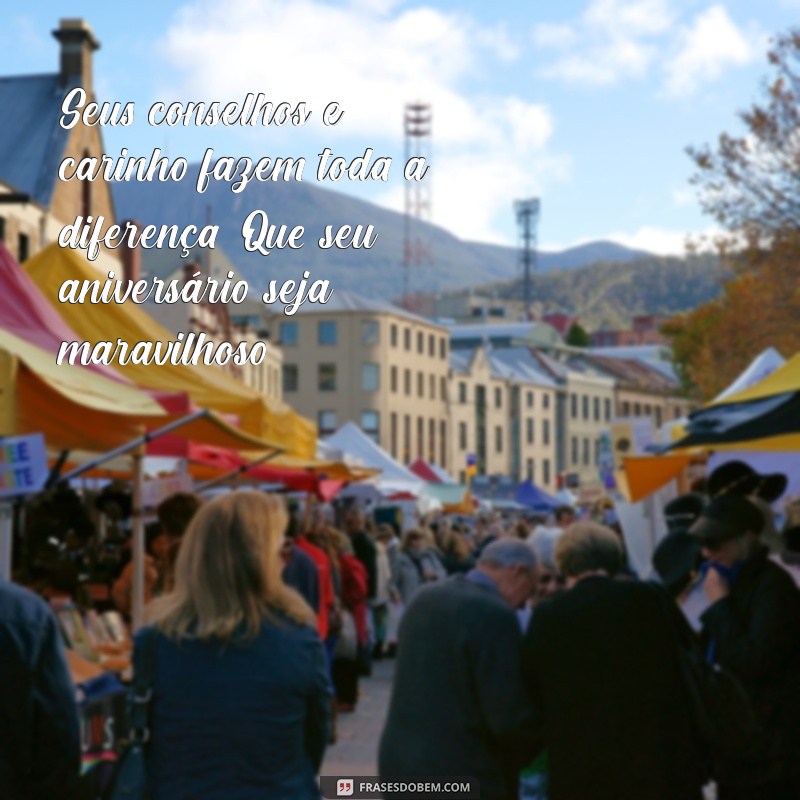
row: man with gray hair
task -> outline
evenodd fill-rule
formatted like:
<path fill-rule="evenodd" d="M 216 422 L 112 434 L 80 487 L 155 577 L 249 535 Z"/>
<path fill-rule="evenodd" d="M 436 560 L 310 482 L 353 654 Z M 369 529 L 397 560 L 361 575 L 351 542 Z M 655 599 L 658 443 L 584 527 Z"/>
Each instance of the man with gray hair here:
<path fill-rule="evenodd" d="M 487 545 L 474 570 L 420 590 L 405 611 L 399 633 L 397 666 L 387 720 L 380 744 L 379 763 L 381 777 L 435 776 L 474 777 L 479 781 L 482 800 L 505 800 L 516 796 L 518 770 L 536 754 L 532 711 L 521 673 L 521 634 L 514 610 L 530 596 L 535 582 L 535 557 L 530 547 L 520 540 L 502 539 Z"/>

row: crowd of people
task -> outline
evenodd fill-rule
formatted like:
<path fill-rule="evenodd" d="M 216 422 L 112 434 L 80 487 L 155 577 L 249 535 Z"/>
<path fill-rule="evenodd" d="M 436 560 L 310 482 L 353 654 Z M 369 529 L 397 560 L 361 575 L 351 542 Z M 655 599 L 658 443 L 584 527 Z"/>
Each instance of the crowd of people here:
<path fill-rule="evenodd" d="M 358 506 L 288 508 L 279 496 L 246 490 L 204 501 L 185 493 L 166 500 L 148 539 L 147 581 L 148 625 L 135 636 L 134 672 L 153 676 L 147 697 L 147 774 L 152 800 L 319 798 L 317 778 L 326 747 L 336 738 L 336 715 L 355 710 L 361 677 L 369 675 L 375 659 L 396 658 L 393 687 L 378 757 L 381 777 L 473 776 L 487 800 L 700 800 L 704 786 L 714 781 L 718 800 L 787 800 L 800 797 L 800 598 L 797 565 L 797 521 L 789 504 L 785 522 L 776 522 L 771 505 L 785 492 L 786 480 L 730 464 L 663 509 L 669 531 L 653 554 L 653 576 L 636 577 L 626 563 L 624 540 L 603 507 L 584 514 L 564 506 L 545 516 L 422 517 L 406 528 L 372 520 Z M 0 781 L 4 798 L 80 798 L 78 725 L 57 626 L 43 600 L 11 584 L 0 586 Z M 132 572 L 127 566 L 114 584 L 113 598 L 122 612 L 130 608 Z"/>

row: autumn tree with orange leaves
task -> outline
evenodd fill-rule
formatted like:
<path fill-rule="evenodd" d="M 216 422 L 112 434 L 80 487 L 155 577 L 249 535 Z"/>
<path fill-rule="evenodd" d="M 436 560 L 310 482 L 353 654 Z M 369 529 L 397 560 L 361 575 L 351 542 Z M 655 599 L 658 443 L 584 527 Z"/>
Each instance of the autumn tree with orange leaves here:
<path fill-rule="evenodd" d="M 763 100 L 739 115 L 747 132 L 738 137 L 722 133 L 715 146 L 688 150 L 698 169 L 691 182 L 698 187 L 703 210 L 713 216 L 730 234 L 720 246 L 720 257 L 729 274 L 720 297 L 670 321 L 663 330 L 671 337 L 675 361 L 684 382 L 707 400 L 726 387 L 760 351 L 772 345 L 787 357 L 800 351 L 800 28 L 778 38 L 767 56 L 774 73 L 765 88 Z"/>

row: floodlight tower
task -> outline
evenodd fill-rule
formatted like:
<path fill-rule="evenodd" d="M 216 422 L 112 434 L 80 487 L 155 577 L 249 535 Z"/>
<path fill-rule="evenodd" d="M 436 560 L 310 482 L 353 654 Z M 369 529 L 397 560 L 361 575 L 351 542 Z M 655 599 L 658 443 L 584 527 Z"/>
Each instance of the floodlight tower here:
<path fill-rule="evenodd" d="M 419 181 L 405 181 L 405 227 L 403 265 L 403 303 L 407 308 L 411 303 L 411 268 L 426 265 L 431 266 L 433 262 L 431 244 L 424 241 L 418 222 L 431 222 L 431 186 L 427 177 Z M 406 103 L 404 117 L 405 161 L 413 157 L 422 157 L 426 159 L 426 165 L 430 165 L 431 160 L 432 122 L 432 109 L 430 103 Z"/>
<path fill-rule="evenodd" d="M 532 317 L 531 305 L 532 301 L 532 293 L 531 278 L 536 266 L 537 231 L 540 209 L 540 201 L 538 197 L 515 201 L 514 208 L 520 233 L 521 255 L 524 277 L 524 303 L 526 320 L 530 321 Z"/>

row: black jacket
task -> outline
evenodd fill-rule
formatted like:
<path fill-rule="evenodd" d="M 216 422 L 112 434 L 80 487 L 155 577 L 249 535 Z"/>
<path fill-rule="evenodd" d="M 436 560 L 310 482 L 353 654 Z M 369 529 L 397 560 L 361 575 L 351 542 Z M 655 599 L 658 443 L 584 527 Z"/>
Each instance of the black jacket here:
<path fill-rule="evenodd" d="M 376 545 L 372 538 L 368 533 L 362 531 L 352 535 L 351 540 L 354 552 L 359 561 L 363 564 L 367 572 L 368 582 L 368 600 L 375 599 L 377 588 L 377 556 Z"/>
<path fill-rule="evenodd" d="M 754 744 L 752 755 L 754 759 L 783 760 L 787 765 L 800 759 L 800 593 L 789 575 L 766 556 L 768 551 L 764 550 L 745 562 L 731 588 L 729 595 L 710 606 L 701 617 L 706 646 L 719 664 L 733 672 L 740 680 L 753 702 L 762 727 L 762 734 Z"/>
<path fill-rule="evenodd" d="M 479 780 L 482 800 L 508 800 L 516 795 L 517 771 L 535 755 L 535 745 L 526 743 L 533 735 L 531 708 L 521 675 L 521 634 L 516 615 L 493 587 L 476 583 L 464 576 L 455 576 L 418 592 L 404 614 L 399 632 L 398 657 L 389 710 L 380 745 L 379 762 L 381 777 L 424 776 L 474 777 Z"/>
<path fill-rule="evenodd" d="M 55 618 L 45 603 L 34 594 L 18 586 L 0 580 L 0 796 L 6 800 L 71 800 L 75 795 L 80 766 L 79 727 L 74 687 L 67 669 L 61 637 Z"/>
<path fill-rule="evenodd" d="M 543 722 L 543 741 L 549 753 L 550 800 L 679 800 L 699 798 L 704 772 L 695 748 L 689 699 L 681 675 L 677 640 L 672 618 L 658 590 L 650 585 L 595 576 L 582 579 L 574 588 L 536 607 L 525 640 L 525 671 L 536 709 Z"/>

